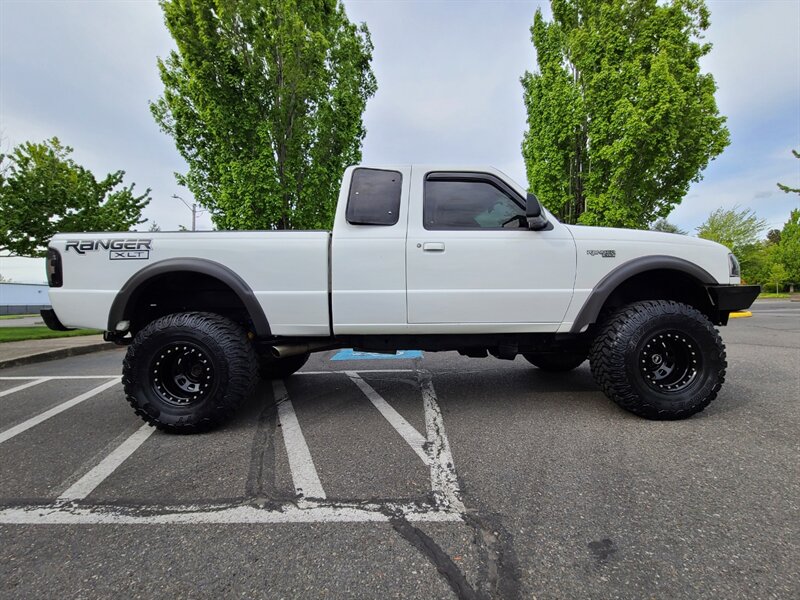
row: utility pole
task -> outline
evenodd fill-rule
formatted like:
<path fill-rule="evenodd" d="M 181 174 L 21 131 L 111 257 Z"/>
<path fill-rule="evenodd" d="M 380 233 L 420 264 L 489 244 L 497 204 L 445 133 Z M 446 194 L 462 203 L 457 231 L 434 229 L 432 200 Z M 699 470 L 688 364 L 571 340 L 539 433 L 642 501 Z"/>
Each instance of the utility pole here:
<path fill-rule="evenodd" d="M 197 206 L 195 202 L 190 205 L 181 197 L 176 194 L 172 194 L 172 198 L 179 199 L 188 208 L 192 211 L 192 226 L 191 230 L 194 231 L 196 230 L 196 226 Z"/>

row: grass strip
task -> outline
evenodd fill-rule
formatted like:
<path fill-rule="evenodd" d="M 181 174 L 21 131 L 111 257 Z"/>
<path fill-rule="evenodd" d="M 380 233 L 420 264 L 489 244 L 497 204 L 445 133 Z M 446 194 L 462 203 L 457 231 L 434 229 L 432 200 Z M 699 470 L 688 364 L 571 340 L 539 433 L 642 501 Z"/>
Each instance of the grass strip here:
<path fill-rule="evenodd" d="M 79 329 L 67 331 L 55 331 L 51 330 L 46 327 L 35 326 L 29 327 L 0 327 L 0 343 L 29 340 L 95 335 L 100 334 L 102 331 L 90 329 Z"/>

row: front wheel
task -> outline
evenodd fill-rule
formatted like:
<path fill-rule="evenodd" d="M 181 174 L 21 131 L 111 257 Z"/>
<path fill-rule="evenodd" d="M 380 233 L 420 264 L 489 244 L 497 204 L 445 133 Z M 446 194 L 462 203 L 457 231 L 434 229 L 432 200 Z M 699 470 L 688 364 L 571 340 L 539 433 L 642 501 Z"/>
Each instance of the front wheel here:
<path fill-rule="evenodd" d="M 717 330 L 705 316 L 693 307 L 672 301 L 659 300 L 639 302 L 623 307 L 610 316 L 595 339 L 590 352 L 591 369 L 595 380 L 607 396 L 623 408 L 642 417 L 657 420 L 670 420 L 686 418 L 705 409 L 716 397 L 724 380 L 727 363 L 724 345 Z"/>
<path fill-rule="evenodd" d="M 168 315 L 157 319 L 138 332 L 128 349 L 123 364 L 123 383 L 128 402 L 145 421 L 163 430 L 181 433 L 193 433 L 207 430 L 226 421 L 250 394 L 257 379 L 257 366 L 255 352 L 244 329 L 229 319 L 213 313 L 189 312 Z"/>

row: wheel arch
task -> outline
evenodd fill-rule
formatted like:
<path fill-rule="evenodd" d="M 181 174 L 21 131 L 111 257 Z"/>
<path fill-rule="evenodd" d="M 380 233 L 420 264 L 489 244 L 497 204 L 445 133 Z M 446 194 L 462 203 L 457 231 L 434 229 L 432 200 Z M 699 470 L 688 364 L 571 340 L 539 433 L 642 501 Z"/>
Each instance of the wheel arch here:
<path fill-rule="evenodd" d="M 117 294 L 110 308 L 108 320 L 108 331 L 114 332 L 119 321 L 130 321 L 133 313 L 137 308 L 142 297 L 154 281 L 167 276 L 182 274 L 193 274 L 213 279 L 227 288 L 238 300 L 248 315 L 257 337 L 271 337 L 271 330 L 266 316 L 250 286 L 236 273 L 226 266 L 211 260 L 196 258 L 173 258 L 151 264 L 137 272 L 128 279 Z"/>
<path fill-rule="evenodd" d="M 714 277 L 703 268 L 689 261 L 676 257 L 655 255 L 630 260 L 617 267 L 600 280 L 580 310 L 571 328 L 571 333 L 579 333 L 588 326 L 596 322 L 604 309 L 622 303 L 644 300 L 676 300 L 685 302 L 693 306 L 714 320 L 719 320 L 705 286 L 718 284 Z"/>

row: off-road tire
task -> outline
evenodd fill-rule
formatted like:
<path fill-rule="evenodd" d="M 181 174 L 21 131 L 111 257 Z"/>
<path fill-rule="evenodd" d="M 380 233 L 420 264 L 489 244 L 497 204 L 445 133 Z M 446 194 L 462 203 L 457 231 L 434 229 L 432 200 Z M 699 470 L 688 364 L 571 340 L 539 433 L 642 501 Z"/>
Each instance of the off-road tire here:
<path fill-rule="evenodd" d="M 581 365 L 587 358 L 586 353 L 562 352 L 556 352 L 552 353 L 524 353 L 523 356 L 528 362 L 540 369 L 547 372 L 564 372 L 572 370 Z"/>
<path fill-rule="evenodd" d="M 693 307 L 672 301 L 657 300 L 633 303 L 614 312 L 602 326 L 592 345 L 589 355 L 592 373 L 596 382 L 606 395 L 624 409 L 642 417 L 655 420 L 674 420 L 686 418 L 703 410 L 715 399 L 724 381 L 727 364 L 724 345 L 717 330 L 705 316 Z M 668 372 L 670 361 L 675 366 Z"/>
<path fill-rule="evenodd" d="M 303 367 L 308 360 L 310 355 L 309 353 L 305 353 L 281 358 L 275 358 L 265 354 L 260 354 L 258 357 L 260 377 L 266 380 L 283 379 L 290 376 Z"/>
<path fill-rule="evenodd" d="M 257 364 L 255 351 L 244 329 L 229 319 L 213 313 L 188 312 L 168 315 L 155 320 L 137 333 L 129 347 L 123 363 L 123 383 L 127 399 L 138 415 L 148 423 L 162 430 L 177 433 L 197 433 L 216 427 L 230 418 L 239 406 L 252 392 L 257 379 Z"/>

